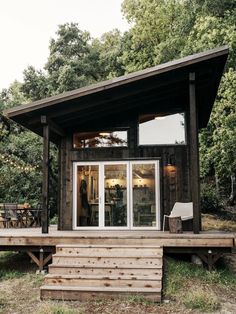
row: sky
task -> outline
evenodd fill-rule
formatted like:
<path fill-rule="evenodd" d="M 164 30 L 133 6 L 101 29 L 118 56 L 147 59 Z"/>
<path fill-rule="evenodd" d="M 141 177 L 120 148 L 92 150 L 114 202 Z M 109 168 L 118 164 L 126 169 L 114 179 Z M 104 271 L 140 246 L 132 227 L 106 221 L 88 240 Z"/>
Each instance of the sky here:
<path fill-rule="evenodd" d="M 92 37 L 100 37 L 102 34 L 115 28 L 119 28 L 122 32 L 128 29 L 128 24 L 121 14 L 121 6 L 122 0 L 0 0 L 0 90 L 3 88 L 8 88 L 10 84 L 16 80 L 22 81 L 23 77 L 22 72 L 27 66 L 31 65 L 38 69 L 42 69 L 47 60 L 49 53 L 48 47 L 50 38 L 55 38 L 55 34 L 60 24 L 75 22 L 79 24 L 79 28 L 83 30 L 89 31 Z"/>

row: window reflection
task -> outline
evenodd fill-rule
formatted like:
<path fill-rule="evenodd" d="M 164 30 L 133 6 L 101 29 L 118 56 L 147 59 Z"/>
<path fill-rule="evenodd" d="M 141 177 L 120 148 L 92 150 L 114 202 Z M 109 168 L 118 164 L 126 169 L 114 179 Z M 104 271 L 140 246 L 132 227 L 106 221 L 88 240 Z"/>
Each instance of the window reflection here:
<path fill-rule="evenodd" d="M 73 136 L 73 147 L 76 148 L 84 148 L 103 147 L 114 147 L 127 146 L 127 131 L 115 131 L 113 132 L 109 131 L 105 131 L 107 132 L 95 132 L 79 133 L 75 133 Z"/>
<path fill-rule="evenodd" d="M 184 113 L 176 113 L 178 114 L 164 115 L 156 115 L 152 114 L 144 115 L 140 116 L 139 123 L 139 145 L 151 145 L 174 144 L 186 144 L 185 135 L 185 122 Z"/>

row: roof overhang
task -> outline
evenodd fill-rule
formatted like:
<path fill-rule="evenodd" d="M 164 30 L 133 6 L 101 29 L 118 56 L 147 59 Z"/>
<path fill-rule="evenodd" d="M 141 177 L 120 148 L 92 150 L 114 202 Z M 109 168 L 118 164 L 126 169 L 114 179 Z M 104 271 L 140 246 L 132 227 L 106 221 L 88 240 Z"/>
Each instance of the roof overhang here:
<path fill-rule="evenodd" d="M 121 125 L 125 126 L 133 114 L 164 113 L 187 111 L 189 104 L 189 72 L 195 72 L 196 78 L 196 95 L 198 110 L 198 117 L 199 129 L 207 125 L 217 92 L 228 54 L 228 47 L 225 46 L 199 53 L 143 70 L 85 87 L 44 99 L 12 108 L 4 111 L 4 115 L 40 135 L 42 135 L 42 129 L 41 116 L 45 116 L 50 120 L 52 140 L 77 130 L 86 131 L 91 129 L 112 127 L 109 123 L 117 126 Z"/>

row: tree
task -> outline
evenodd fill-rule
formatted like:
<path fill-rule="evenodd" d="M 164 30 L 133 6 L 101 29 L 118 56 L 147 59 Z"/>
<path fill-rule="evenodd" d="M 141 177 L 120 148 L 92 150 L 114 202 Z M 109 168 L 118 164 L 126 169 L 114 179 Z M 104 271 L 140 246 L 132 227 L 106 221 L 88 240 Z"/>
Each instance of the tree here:
<path fill-rule="evenodd" d="M 45 68 L 48 72 L 50 85 L 51 85 L 51 94 L 55 94 L 74 89 L 93 83 L 100 80 L 101 76 L 98 60 L 99 58 L 98 53 L 91 44 L 91 38 L 89 33 L 85 31 L 81 31 L 76 23 L 60 25 L 56 34 L 58 38 L 54 39 L 51 39 L 49 48 L 50 50 L 48 61 Z"/>
<path fill-rule="evenodd" d="M 123 50 L 124 38 L 121 34 L 119 30 L 115 29 L 114 30 L 103 34 L 100 40 L 96 39 L 93 41 L 92 46 L 98 52 L 99 56 L 99 65 L 102 74 L 101 78 L 105 79 L 109 79 L 115 77 L 123 75 L 125 71 L 123 63 L 121 57 Z"/>
<path fill-rule="evenodd" d="M 236 109 L 235 105 L 236 101 L 236 71 L 231 69 L 224 75 L 218 95 L 218 98 L 213 110 L 210 122 L 207 128 L 201 132 L 200 140 L 201 146 L 201 164 L 202 176 L 206 177 L 211 174 L 216 174 L 222 183 L 221 186 L 228 187 L 229 190 L 229 177 L 231 180 L 231 185 L 230 202 L 232 205 L 235 201 L 236 195 L 235 185 L 236 167 L 236 157 L 235 153 L 236 141 Z"/>
<path fill-rule="evenodd" d="M 127 72 L 143 69 L 149 67 L 177 58 L 180 54 L 185 44 L 186 39 L 193 24 L 195 16 L 193 11 L 189 9 L 188 1 L 166 0 L 152 1 L 154 0 L 124 0 L 123 5 L 123 11 L 125 16 L 132 25 L 132 27 L 129 33 L 130 41 L 129 50 L 124 52 L 123 59 Z"/>
<path fill-rule="evenodd" d="M 28 68 L 23 71 L 24 81 L 23 85 L 21 86 L 21 90 L 23 94 L 28 100 L 33 101 L 44 98 L 50 95 L 51 89 L 49 82 L 48 75 L 41 70 L 36 70 L 33 66 L 29 66 Z"/>

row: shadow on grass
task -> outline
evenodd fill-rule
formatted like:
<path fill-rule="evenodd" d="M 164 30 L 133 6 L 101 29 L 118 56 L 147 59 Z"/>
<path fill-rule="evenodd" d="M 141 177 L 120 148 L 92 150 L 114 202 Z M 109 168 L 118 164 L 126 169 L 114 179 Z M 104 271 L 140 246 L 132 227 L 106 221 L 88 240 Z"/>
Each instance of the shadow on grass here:
<path fill-rule="evenodd" d="M 1 281 L 9 279 L 19 278 L 30 272 L 35 272 L 37 268 L 35 264 L 30 263 L 30 260 L 26 253 L 10 252 L 0 252 L 0 281 Z"/>

